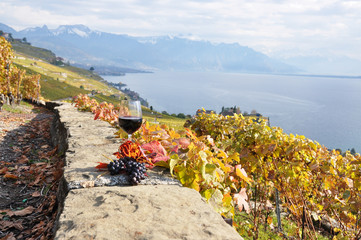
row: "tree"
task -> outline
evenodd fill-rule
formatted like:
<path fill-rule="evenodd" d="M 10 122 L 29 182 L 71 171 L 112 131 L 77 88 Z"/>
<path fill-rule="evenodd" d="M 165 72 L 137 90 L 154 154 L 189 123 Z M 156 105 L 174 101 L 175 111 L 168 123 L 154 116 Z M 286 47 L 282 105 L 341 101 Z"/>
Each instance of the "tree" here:
<path fill-rule="evenodd" d="M 356 155 L 356 152 L 354 148 L 352 148 L 350 152 L 352 155 Z"/>
<path fill-rule="evenodd" d="M 10 42 L 13 42 L 14 40 L 14 39 L 11 33 L 8 34 L 9 38 L 8 36 Z"/>
<path fill-rule="evenodd" d="M 186 117 L 184 113 L 180 113 L 176 116 L 179 118 L 185 119 Z"/>
<path fill-rule="evenodd" d="M 89 67 L 91 68 L 88 70 L 93 71 L 96 69 L 94 67 Z"/>

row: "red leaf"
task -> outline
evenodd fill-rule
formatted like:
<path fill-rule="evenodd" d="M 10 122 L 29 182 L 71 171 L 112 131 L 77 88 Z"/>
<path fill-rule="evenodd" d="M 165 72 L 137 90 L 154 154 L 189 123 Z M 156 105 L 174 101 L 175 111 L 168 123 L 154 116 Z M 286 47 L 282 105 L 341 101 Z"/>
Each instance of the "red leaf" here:
<path fill-rule="evenodd" d="M 120 158 L 129 157 L 133 158 L 137 161 L 142 163 L 146 163 L 151 165 L 153 164 L 145 155 L 139 144 L 135 143 L 131 141 L 126 141 L 126 142 L 121 145 L 120 144 L 119 151 L 113 154 L 119 159 Z"/>
<path fill-rule="evenodd" d="M 14 179 L 18 179 L 18 176 L 8 173 L 7 172 L 4 176 L 4 178 Z"/>
<path fill-rule="evenodd" d="M 29 159 L 24 155 L 23 155 L 18 159 L 18 163 L 23 164 L 28 163 Z"/>
<path fill-rule="evenodd" d="M 170 158 L 169 157 L 166 151 L 162 145 L 157 141 L 153 141 L 149 143 L 147 143 L 142 145 L 142 149 L 149 152 L 148 158 L 150 158 L 153 163 L 155 163 L 161 161 L 166 161 Z"/>
<path fill-rule="evenodd" d="M 0 174 L 5 174 L 9 169 L 6 167 L 0 169 Z"/>
<path fill-rule="evenodd" d="M 40 197 L 41 195 L 42 194 L 38 191 L 32 193 L 32 197 Z"/>
<path fill-rule="evenodd" d="M 8 216 L 25 216 L 30 214 L 34 212 L 35 208 L 31 206 L 29 206 L 24 209 L 16 211 L 12 211 L 7 213 Z"/>
<path fill-rule="evenodd" d="M 99 170 L 103 169 L 107 169 L 108 164 L 106 163 L 104 163 L 98 162 L 98 164 L 95 168 L 99 169 Z"/>
<path fill-rule="evenodd" d="M 97 120 L 99 117 L 100 119 L 104 118 L 104 114 L 102 109 L 97 109 L 97 112 L 95 113 L 94 120 Z"/>
<path fill-rule="evenodd" d="M 177 145 L 173 147 L 170 151 L 176 153 L 177 153 L 179 149 L 179 145 Z"/>
<path fill-rule="evenodd" d="M 0 240 L 16 240 L 16 238 L 14 236 L 13 232 L 10 232 L 9 234 L 2 238 Z"/>
<path fill-rule="evenodd" d="M 185 149 L 189 146 L 190 142 L 191 141 L 187 138 L 180 138 L 179 141 L 179 145 L 180 143 L 181 148 Z"/>
<path fill-rule="evenodd" d="M 48 152 L 47 153 L 48 158 L 49 157 L 54 155 L 57 151 L 58 150 L 58 146 L 57 145 L 54 149 Z"/>

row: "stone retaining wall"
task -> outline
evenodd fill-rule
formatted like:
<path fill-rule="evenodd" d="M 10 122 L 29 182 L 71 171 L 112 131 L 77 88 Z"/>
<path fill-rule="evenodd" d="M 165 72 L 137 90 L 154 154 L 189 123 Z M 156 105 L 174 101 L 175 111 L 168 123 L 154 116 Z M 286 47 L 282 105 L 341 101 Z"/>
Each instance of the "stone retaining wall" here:
<path fill-rule="evenodd" d="M 108 174 L 102 175 L 94 168 L 98 162 L 109 162 L 103 155 L 111 157 L 117 150 L 121 140 L 114 138 L 114 129 L 108 123 L 101 121 L 94 121 L 92 114 L 77 111 L 74 107 L 67 103 L 46 103 L 47 107 L 53 108 L 57 115 L 54 121 L 52 131 L 54 144 L 59 145 L 59 151 L 65 154 L 65 160 L 64 175 L 59 188 L 59 202 L 60 210 L 55 230 L 55 239 L 153 239 L 157 240 L 168 239 L 242 239 L 235 230 L 223 220 L 221 216 L 212 209 L 195 190 L 183 187 L 178 181 L 171 177 L 166 169 L 156 168 L 146 171 L 149 177 L 136 186 L 130 186 L 127 177 L 123 175 L 112 176 Z"/>

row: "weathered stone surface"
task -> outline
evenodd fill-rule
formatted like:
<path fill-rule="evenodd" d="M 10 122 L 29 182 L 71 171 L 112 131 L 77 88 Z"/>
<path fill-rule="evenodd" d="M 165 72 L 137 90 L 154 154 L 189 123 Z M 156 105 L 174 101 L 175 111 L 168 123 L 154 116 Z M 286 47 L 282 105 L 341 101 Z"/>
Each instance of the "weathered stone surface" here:
<path fill-rule="evenodd" d="M 115 129 L 105 122 L 98 120 L 94 122 L 92 114 L 78 111 L 71 105 L 67 103 L 55 103 L 51 105 L 58 114 L 58 118 L 55 118 L 52 131 L 54 144 L 58 145 L 60 150 L 65 153 L 65 163 L 63 180 L 59 189 L 59 205 L 63 210 L 56 225 L 56 239 L 210 239 L 242 239 L 232 227 L 225 223 L 221 216 L 212 210 L 209 204 L 204 201 L 198 192 L 181 186 L 178 180 L 171 177 L 169 170 L 157 167 L 151 170 L 147 170 L 148 177 L 137 186 L 130 186 L 128 178 L 125 174 L 113 176 L 95 169 L 97 162 L 110 162 L 105 156 L 115 159 L 112 154 L 117 151 L 121 143 L 119 139 L 114 138 Z"/>
<path fill-rule="evenodd" d="M 213 211 L 207 203 L 203 201 L 198 193 L 192 189 L 176 186 L 170 186 L 158 185 L 156 186 L 111 187 L 72 190 L 69 193 L 65 202 L 64 210 L 59 221 L 59 228 L 54 239 L 154 239 L 158 240 L 165 239 L 242 239 L 235 230 L 225 223 L 221 216 Z"/>

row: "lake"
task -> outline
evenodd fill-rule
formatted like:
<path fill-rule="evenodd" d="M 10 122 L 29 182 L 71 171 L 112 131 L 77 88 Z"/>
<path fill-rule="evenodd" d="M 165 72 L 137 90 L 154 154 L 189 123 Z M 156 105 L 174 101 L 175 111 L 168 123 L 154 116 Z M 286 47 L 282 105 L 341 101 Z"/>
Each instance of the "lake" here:
<path fill-rule="evenodd" d="M 108 81 L 117 83 L 121 82 L 127 84 L 126 88 L 138 92 L 143 98 L 147 99 L 150 105 L 157 111 L 166 111 L 170 113 L 182 113 L 194 115 L 197 109 L 203 108 L 219 113 L 223 107 L 239 106 L 242 112 L 255 110 L 265 116 L 270 118 L 271 125 L 281 127 L 286 132 L 305 136 L 322 144 L 329 148 L 339 148 L 343 150 L 354 148 L 357 152 L 361 152 L 361 78 L 315 77 L 232 73 L 210 72 L 155 72 L 157 73 L 128 74 L 124 76 L 101 76 Z"/>

